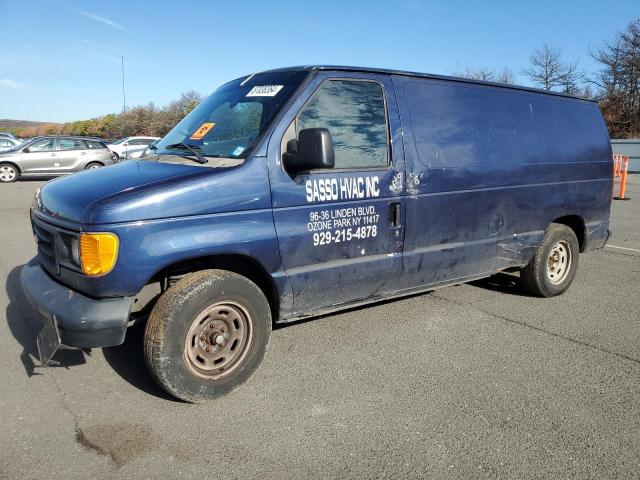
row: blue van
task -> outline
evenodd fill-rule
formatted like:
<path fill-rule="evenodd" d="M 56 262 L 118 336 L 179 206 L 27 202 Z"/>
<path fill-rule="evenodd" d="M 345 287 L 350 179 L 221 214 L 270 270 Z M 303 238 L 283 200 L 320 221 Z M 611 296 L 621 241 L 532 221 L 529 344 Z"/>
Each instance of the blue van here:
<path fill-rule="evenodd" d="M 193 402 L 222 395 L 249 379 L 265 355 L 273 322 L 285 322 L 482 278 L 507 270 L 519 270 L 523 287 L 536 296 L 548 297 L 565 292 L 575 277 L 580 253 L 602 248 L 608 239 L 612 181 L 612 156 L 607 130 L 596 102 L 549 92 L 464 79 L 377 69 L 308 66 L 261 72 L 234 80 L 216 90 L 157 144 L 150 157 L 47 182 L 37 193 L 30 214 L 39 254 L 20 273 L 25 294 L 45 321 L 38 338 L 41 360 L 46 365 L 60 344 L 84 348 L 120 345 L 132 323 L 145 322 L 144 352 L 149 372 L 174 397 Z"/>

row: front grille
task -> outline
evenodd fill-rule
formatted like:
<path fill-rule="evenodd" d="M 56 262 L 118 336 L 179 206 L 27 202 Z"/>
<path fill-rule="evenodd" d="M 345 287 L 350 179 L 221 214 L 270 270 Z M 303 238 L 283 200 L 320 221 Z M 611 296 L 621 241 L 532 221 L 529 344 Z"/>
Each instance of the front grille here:
<path fill-rule="evenodd" d="M 58 268 L 55 251 L 55 238 L 54 233 L 45 229 L 42 225 L 35 222 L 33 224 L 33 229 L 37 244 L 38 254 L 43 264 L 50 267 L 57 272 Z"/>
<path fill-rule="evenodd" d="M 31 218 L 33 231 L 35 236 L 39 258 L 42 265 L 50 274 L 59 275 L 61 266 L 75 270 L 77 269 L 77 263 L 73 257 L 73 240 L 77 239 L 78 234 L 74 232 L 55 226 L 44 221 L 32 214 Z"/>

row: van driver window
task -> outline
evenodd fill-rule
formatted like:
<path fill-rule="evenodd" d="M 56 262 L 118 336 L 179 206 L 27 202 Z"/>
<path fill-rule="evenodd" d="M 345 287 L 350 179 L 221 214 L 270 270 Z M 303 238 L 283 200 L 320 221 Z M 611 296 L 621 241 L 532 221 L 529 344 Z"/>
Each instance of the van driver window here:
<path fill-rule="evenodd" d="M 299 114 L 296 123 L 296 133 L 308 128 L 327 128 L 331 134 L 335 155 L 335 169 L 383 167 L 388 166 L 388 139 L 384 100 L 382 87 L 377 82 L 348 80 L 330 80 L 323 84 Z"/>

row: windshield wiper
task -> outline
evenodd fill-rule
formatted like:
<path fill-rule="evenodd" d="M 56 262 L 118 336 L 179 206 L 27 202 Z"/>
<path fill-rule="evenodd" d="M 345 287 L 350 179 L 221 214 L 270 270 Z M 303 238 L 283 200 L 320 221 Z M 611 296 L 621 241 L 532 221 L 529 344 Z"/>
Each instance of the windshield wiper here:
<path fill-rule="evenodd" d="M 203 164 L 208 163 L 208 160 L 201 155 L 196 149 L 201 148 L 195 145 L 190 145 L 182 142 L 178 142 L 180 143 L 171 144 L 163 148 L 168 150 L 173 149 L 185 149 L 192 153 L 196 158 L 198 163 Z"/>

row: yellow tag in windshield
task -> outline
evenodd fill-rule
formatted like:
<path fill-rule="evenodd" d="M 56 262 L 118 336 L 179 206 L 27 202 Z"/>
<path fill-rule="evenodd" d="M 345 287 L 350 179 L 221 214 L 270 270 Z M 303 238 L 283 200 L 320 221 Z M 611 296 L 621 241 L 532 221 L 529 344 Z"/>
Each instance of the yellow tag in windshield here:
<path fill-rule="evenodd" d="M 207 123 L 204 123 L 191 135 L 190 139 L 193 140 L 201 140 L 215 125 L 215 123 L 209 123 L 211 122 Z"/>

